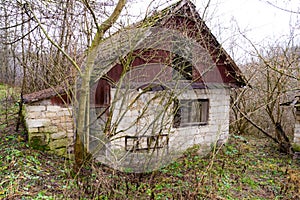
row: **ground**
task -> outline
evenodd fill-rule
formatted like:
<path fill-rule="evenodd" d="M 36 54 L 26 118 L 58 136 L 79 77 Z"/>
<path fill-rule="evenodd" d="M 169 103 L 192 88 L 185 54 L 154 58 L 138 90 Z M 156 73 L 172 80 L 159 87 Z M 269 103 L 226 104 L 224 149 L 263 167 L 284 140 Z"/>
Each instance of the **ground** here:
<path fill-rule="evenodd" d="M 197 155 L 197 146 L 187 151 L 181 158 L 164 168 L 154 172 L 143 174 L 122 173 L 94 163 L 84 167 L 81 175 L 74 174 L 72 161 L 30 148 L 26 140 L 26 134 L 22 128 L 16 132 L 16 115 L 19 105 L 10 103 L 6 104 L 7 100 L 3 92 L 5 88 L 0 86 L 0 114 L 0 199 L 300 199 L 300 160 L 293 160 L 290 156 L 280 153 L 271 141 L 259 135 L 231 135 L 229 142 L 224 146 L 204 158 Z"/>

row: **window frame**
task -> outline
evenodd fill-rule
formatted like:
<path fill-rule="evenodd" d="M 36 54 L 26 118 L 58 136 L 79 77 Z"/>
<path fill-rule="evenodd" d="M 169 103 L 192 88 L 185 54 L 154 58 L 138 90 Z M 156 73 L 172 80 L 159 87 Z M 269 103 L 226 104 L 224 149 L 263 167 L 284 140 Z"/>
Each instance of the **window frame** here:
<path fill-rule="evenodd" d="M 201 126 L 208 125 L 209 117 L 209 99 L 182 99 L 175 101 L 175 105 L 174 108 L 175 108 L 174 113 L 173 128 L 177 128 L 191 126 Z M 193 104 L 195 104 L 196 103 L 200 103 L 201 104 L 196 106 L 201 106 L 199 113 L 199 120 L 194 120 L 196 119 L 191 117 L 195 116 L 193 113 Z"/>

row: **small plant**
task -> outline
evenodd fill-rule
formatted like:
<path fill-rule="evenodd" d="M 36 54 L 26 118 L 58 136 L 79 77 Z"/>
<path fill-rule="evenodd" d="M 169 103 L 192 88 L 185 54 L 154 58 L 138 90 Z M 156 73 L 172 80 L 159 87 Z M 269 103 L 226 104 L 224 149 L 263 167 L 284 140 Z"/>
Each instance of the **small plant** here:
<path fill-rule="evenodd" d="M 93 162 L 87 167 L 82 169 L 87 175 L 80 177 L 76 174 L 72 176 L 72 162 L 28 147 L 24 141 L 19 139 L 20 134 L 24 134 L 20 130 L 19 134 L 13 131 L 0 135 L 0 199 L 45 199 L 49 200 L 56 199 L 130 199 L 218 199 L 280 199 L 282 196 L 287 199 L 297 199 L 299 187 L 297 176 L 300 170 L 300 166 L 289 157 L 277 153 L 273 146 L 263 140 L 257 140 L 255 136 L 231 137 L 228 143 L 214 156 L 201 157 L 197 152 L 199 147 L 194 147 L 185 152 L 183 156 L 169 165 L 157 171 L 143 174 L 135 174 L 129 169 L 125 172 L 119 172 L 102 165 Z"/>

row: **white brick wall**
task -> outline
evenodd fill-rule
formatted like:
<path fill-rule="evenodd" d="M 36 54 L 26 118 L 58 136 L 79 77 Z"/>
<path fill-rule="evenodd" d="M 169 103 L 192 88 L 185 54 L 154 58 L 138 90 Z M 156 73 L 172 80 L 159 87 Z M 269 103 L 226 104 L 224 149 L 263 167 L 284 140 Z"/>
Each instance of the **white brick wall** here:
<path fill-rule="evenodd" d="M 299 120 L 297 124 L 297 121 L 295 125 L 294 136 L 294 143 L 298 144 L 299 146 L 300 144 L 300 125 Z"/>
<path fill-rule="evenodd" d="M 196 144 L 203 146 L 203 148 L 208 148 L 220 139 L 226 141 L 229 134 L 229 118 L 230 98 L 228 89 L 209 89 L 205 90 L 188 91 L 179 95 L 177 99 L 209 99 L 209 120 L 207 125 L 185 127 L 173 128 L 169 129 L 172 124 L 173 116 L 170 112 L 164 120 L 164 124 L 169 124 L 169 128 L 166 128 L 162 133 L 169 134 L 169 151 L 183 151 Z M 136 135 L 138 130 L 143 130 L 138 134 L 144 134 L 149 135 L 153 134 L 152 129 L 147 129 L 153 120 L 153 114 L 159 113 L 163 107 L 161 99 L 156 99 L 156 104 L 150 105 L 145 103 L 156 94 L 152 92 L 143 93 L 142 101 L 135 102 L 130 108 L 125 107 L 128 103 L 123 103 L 124 107 L 119 107 L 122 105 L 121 100 L 116 103 L 116 108 L 113 115 L 113 124 L 117 121 L 120 110 L 123 115 L 125 111 L 124 117 L 117 126 L 117 131 L 126 130 L 122 133 L 125 135 Z M 118 149 L 124 149 L 125 139 L 114 140 L 110 146 L 114 147 L 118 146 Z M 147 117 L 143 117 L 137 121 L 139 114 L 146 105 L 148 105 L 150 110 L 146 112 Z M 127 96 L 130 102 L 136 95 L 136 90 L 131 93 L 127 92 Z M 115 94 L 115 92 L 112 88 L 112 98 Z M 158 130 L 153 132 L 157 135 Z M 115 137 L 119 137 L 122 135 L 118 135 Z"/>
<path fill-rule="evenodd" d="M 37 118 L 30 118 L 32 119 L 28 119 L 26 120 L 27 124 L 27 127 L 30 128 L 37 128 L 42 127 L 49 126 L 51 123 L 50 119 L 44 118 L 45 119 Z"/>
<path fill-rule="evenodd" d="M 204 149 L 210 149 L 211 145 L 221 139 L 227 140 L 229 132 L 229 106 L 230 98 L 228 89 L 208 89 L 206 90 L 189 90 L 182 94 L 178 95 L 178 99 L 209 99 L 209 116 L 207 125 L 172 128 L 173 115 L 171 112 L 173 105 L 170 105 L 169 109 L 163 120 L 158 120 L 159 123 L 163 123 L 165 126 L 161 133 L 164 134 L 169 134 L 169 152 L 181 152 L 198 143 Z M 71 145 L 73 144 L 74 132 L 72 113 L 72 109 L 58 106 L 52 106 L 45 103 L 37 106 L 26 105 L 26 121 L 30 139 L 30 134 L 36 135 L 41 134 L 47 135 L 40 138 L 46 138 L 49 146 L 52 151 L 61 153 L 63 152 L 72 151 Z M 124 115 L 117 127 L 116 131 L 122 131 L 122 133 L 115 136 L 115 138 L 124 135 L 136 135 L 137 131 L 141 134 L 151 135 L 156 134 L 161 131 L 159 126 L 153 129 L 153 116 L 158 114 L 165 110 L 164 105 L 168 99 L 166 96 L 158 97 L 150 104 L 146 103 L 158 93 L 149 92 L 142 96 L 140 100 L 132 104 L 132 106 L 128 107 L 132 102 L 138 93 L 135 89 L 132 93 L 126 92 L 127 101 L 122 103 L 122 100 L 116 101 L 112 122 L 112 127 L 123 113 Z M 111 141 L 111 146 L 117 151 L 125 151 L 125 137 Z M 139 118 L 140 113 L 144 112 L 145 117 Z M 112 99 L 116 91 L 112 88 Z M 142 110 L 148 105 L 148 110 Z M 67 147 L 67 151 L 60 150 Z"/>
<path fill-rule="evenodd" d="M 41 112 L 46 110 L 46 107 L 44 106 L 28 106 L 30 107 L 25 107 L 27 108 L 27 112 Z"/>

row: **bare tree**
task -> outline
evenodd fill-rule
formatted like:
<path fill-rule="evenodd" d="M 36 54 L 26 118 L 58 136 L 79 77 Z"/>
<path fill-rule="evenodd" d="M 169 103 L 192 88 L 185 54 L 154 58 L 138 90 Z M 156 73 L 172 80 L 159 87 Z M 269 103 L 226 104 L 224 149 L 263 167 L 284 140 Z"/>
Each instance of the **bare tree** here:
<path fill-rule="evenodd" d="M 233 110 L 236 122 L 236 130 L 240 132 L 249 132 L 254 131 L 250 127 L 254 127 L 259 131 L 279 145 L 280 150 L 286 153 L 292 153 L 291 138 L 293 131 L 292 126 L 294 119 L 290 112 L 288 112 L 286 108 L 279 105 L 287 101 L 293 95 L 293 91 L 299 90 L 299 60 L 300 56 L 298 47 L 284 47 L 276 46 L 264 51 L 256 51 L 258 56 L 258 60 L 244 66 L 244 71 L 251 87 L 235 94 L 233 97 L 237 98 L 237 100 L 233 99 L 234 105 Z M 250 128 L 252 131 L 246 130 Z"/>
<path fill-rule="evenodd" d="M 73 80 L 79 74 L 82 80 L 82 86 L 80 90 L 80 107 L 79 118 L 84 120 L 78 120 L 75 154 L 79 164 L 82 163 L 85 156 L 81 136 L 88 134 L 84 132 L 86 129 L 86 121 L 89 109 L 88 101 L 89 91 L 89 81 L 93 62 L 97 53 L 97 47 L 102 41 L 106 32 L 115 24 L 125 5 L 126 0 L 120 0 L 116 3 L 112 1 L 109 3 L 85 0 L 67 0 L 56 2 L 34 1 L 29 0 L 27 1 L 16 1 L 12 3 L 9 1 L 1 1 L 1 9 L 5 12 L 1 12 L 1 22 L 0 31 L 3 32 L 1 39 L 3 46 L 1 53 L 4 60 L 1 63 L 1 81 L 8 82 L 6 79 L 10 73 L 10 69 L 19 70 L 18 72 L 14 71 L 13 74 L 20 74 L 22 78 L 22 94 L 60 85 L 68 84 L 68 80 Z M 9 49 L 7 48 L 14 46 L 13 51 L 15 65 L 13 67 L 9 61 Z M 110 13 L 105 11 L 107 7 L 114 7 L 114 11 Z M 86 59 L 84 71 L 80 68 L 85 57 Z"/>
<path fill-rule="evenodd" d="M 290 36 L 281 36 L 279 40 L 274 40 L 274 44 L 270 45 L 265 44 L 260 46 L 249 39 L 246 34 L 239 31 L 242 38 L 244 38 L 244 42 L 249 44 L 253 51 L 248 53 L 252 55 L 252 61 L 244 65 L 244 72 L 249 82 L 250 86 L 242 91 L 234 93 L 232 100 L 233 104 L 234 122 L 232 125 L 237 132 L 244 133 L 250 133 L 256 130 L 269 138 L 279 145 L 279 149 L 286 153 L 293 154 L 292 141 L 294 123 L 295 119 L 292 108 L 281 106 L 281 104 L 286 102 L 295 96 L 295 92 L 300 90 L 299 82 L 300 80 L 300 54 L 299 47 L 295 42 L 299 36 L 297 33 L 299 29 L 299 21 L 297 16 L 295 20 L 290 21 Z M 264 1 L 269 5 L 283 12 L 290 13 L 292 20 L 299 13 L 299 7 L 292 7 L 286 2 L 280 2 L 273 3 L 269 1 Z"/>
<path fill-rule="evenodd" d="M 87 127 L 89 123 L 89 92 L 90 86 L 89 84 L 93 67 L 97 54 L 97 47 L 101 42 L 105 34 L 117 20 L 120 15 L 122 10 L 125 6 L 126 0 L 119 0 L 112 14 L 99 26 L 97 19 L 94 17 L 94 22 L 97 28 L 97 31 L 94 37 L 88 50 L 86 62 L 85 72 L 83 72 L 82 77 L 82 81 L 80 89 L 79 110 L 77 118 L 78 119 L 77 124 L 77 128 L 75 146 L 75 156 L 77 165 L 80 167 L 88 156 L 84 144 L 86 144 L 88 140 L 87 138 L 89 134 Z M 90 2 L 84 1 L 85 4 L 91 12 L 93 16 L 95 16 L 94 11 L 90 7 Z M 104 75 L 105 71 L 103 72 L 102 77 Z"/>

